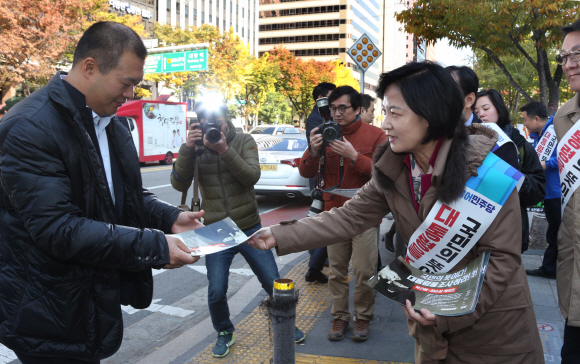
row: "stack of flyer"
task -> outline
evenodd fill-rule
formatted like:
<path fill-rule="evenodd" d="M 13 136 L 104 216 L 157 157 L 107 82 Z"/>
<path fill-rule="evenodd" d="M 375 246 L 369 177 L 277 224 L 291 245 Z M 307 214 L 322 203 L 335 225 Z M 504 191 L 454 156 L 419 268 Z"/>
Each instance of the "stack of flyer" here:
<path fill-rule="evenodd" d="M 479 298 L 489 258 L 490 253 L 486 252 L 462 268 L 454 272 L 440 274 L 426 273 L 409 265 L 402 257 L 394 261 L 369 280 L 369 285 L 386 297 L 403 305 L 409 300 L 415 310 L 419 310 L 424 308 L 437 315 L 448 316 L 457 316 L 467 314 L 474 311 Z"/>

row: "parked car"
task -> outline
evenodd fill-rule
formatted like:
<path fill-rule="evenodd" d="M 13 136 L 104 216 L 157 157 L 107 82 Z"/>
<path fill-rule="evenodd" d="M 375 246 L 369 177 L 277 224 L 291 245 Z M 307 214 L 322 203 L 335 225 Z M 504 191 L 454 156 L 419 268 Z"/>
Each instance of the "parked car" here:
<path fill-rule="evenodd" d="M 257 140 L 261 173 L 261 178 L 254 187 L 256 194 L 263 195 L 285 195 L 291 198 L 305 196 L 310 196 L 309 179 L 300 176 L 298 169 L 298 163 L 308 145 L 306 138 L 303 134 L 299 134 L 292 138 L 283 138 L 279 136 L 267 136 Z"/>
<path fill-rule="evenodd" d="M 254 127 L 249 133 L 256 141 L 266 136 L 272 136 L 272 135 L 284 137 L 297 135 L 303 133 L 300 129 L 295 127 L 291 125 L 259 125 L 261 126 Z"/>

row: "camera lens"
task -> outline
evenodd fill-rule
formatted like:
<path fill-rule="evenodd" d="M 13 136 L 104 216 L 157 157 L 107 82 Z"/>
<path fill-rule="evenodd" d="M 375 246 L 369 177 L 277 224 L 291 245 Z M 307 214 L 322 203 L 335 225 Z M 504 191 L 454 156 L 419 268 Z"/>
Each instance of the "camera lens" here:
<path fill-rule="evenodd" d="M 208 130 L 206 134 L 206 138 L 210 143 L 214 144 L 220 141 L 221 137 L 221 133 L 218 129 L 212 128 Z"/>
<path fill-rule="evenodd" d="M 323 133 L 323 139 L 328 142 L 330 142 L 336 139 L 337 137 L 337 132 L 334 128 L 330 127 L 326 127 Z"/>

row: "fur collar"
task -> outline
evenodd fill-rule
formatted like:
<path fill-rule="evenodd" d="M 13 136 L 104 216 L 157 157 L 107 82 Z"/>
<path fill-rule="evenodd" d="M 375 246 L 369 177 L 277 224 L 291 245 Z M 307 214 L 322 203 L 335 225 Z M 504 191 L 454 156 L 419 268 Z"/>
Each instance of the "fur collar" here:
<path fill-rule="evenodd" d="M 449 203 L 460 197 L 467 179 L 472 176 L 477 174 L 477 169 L 491 150 L 497 141 L 497 133 L 483 125 L 473 124 L 468 127 L 461 125 L 456 130 L 455 137 L 451 140 L 444 140 L 436 160 L 432 179 L 432 186 L 436 187 L 436 198 L 444 203 Z M 408 170 L 404 163 L 405 155 L 397 155 L 390 148 L 390 143 L 387 141 L 378 146 L 373 156 L 373 173 L 372 178 L 375 185 L 383 193 L 391 194 L 395 192 L 398 180 L 408 184 Z"/>

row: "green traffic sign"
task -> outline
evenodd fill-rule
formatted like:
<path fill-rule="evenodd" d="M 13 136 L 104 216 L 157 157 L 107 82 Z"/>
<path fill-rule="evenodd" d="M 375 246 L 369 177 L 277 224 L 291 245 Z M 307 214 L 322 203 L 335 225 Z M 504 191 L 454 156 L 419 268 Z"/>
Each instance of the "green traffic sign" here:
<path fill-rule="evenodd" d="M 145 64 L 144 72 L 147 74 L 156 73 L 169 73 L 195 71 L 204 71 L 208 69 L 208 49 L 201 49 L 192 51 L 182 52 L 152 54 L 147 57 Z"/>

